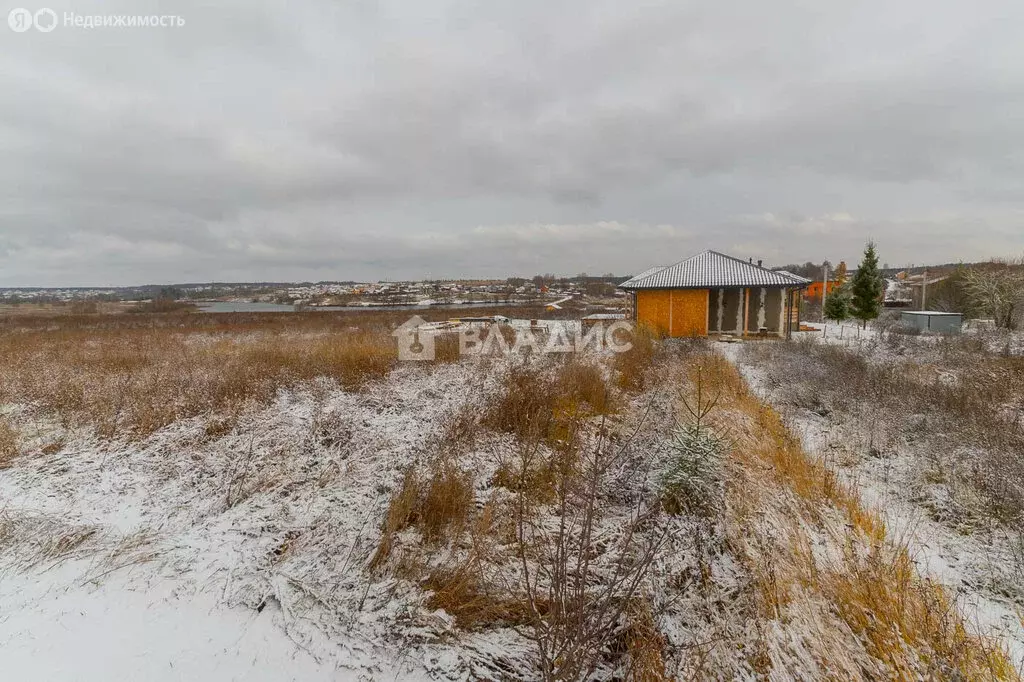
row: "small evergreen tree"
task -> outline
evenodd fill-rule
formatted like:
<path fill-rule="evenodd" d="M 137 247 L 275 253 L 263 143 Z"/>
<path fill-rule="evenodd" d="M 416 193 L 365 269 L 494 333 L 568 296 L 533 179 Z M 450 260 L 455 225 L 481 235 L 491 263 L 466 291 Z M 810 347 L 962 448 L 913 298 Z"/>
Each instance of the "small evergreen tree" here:
<path fill-rule="evenodd" d="M 844 284 L 836 287 L 828 297 L 824 306 L 823 315 L 825 319 L 831 319 L 837 321 L 844 321 L 850 317 L 850 295 L 848 289 Z"/>
<path fill-rule="evenodd" d="M 862 321 L 865 327 L 868 320 L 877 318 L 880 312 L 883 292 L 883 281 L 878 268 L 878 260 L 874 242 L 868 242 L 862 260 L 852 281 L 852 292 L 850 314 L 854 317 Z"/>

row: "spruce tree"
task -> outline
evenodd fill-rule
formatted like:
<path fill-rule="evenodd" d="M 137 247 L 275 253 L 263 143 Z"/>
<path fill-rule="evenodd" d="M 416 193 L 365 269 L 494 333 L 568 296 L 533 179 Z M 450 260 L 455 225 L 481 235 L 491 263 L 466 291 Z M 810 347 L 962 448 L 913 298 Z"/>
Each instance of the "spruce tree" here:
<path fill-rule="evenodd" d="M 862 260 L 852 281 L 851 315 L 862 321 L 865 327 L 868 320 L 877 318 L 880 312 L 883 292 L 883 282 L 878 267 L 878 261 L 874 242 L 868 242 Z"/>
<path fill-rule="evenodd" d="M 847 286 L 842 285 L 836 287 L 828 297 L 823 310 L 823 315 L 825 319 L 830 319 L 838 321 L 844 321 L 850 317 L 850 295 Z"/>

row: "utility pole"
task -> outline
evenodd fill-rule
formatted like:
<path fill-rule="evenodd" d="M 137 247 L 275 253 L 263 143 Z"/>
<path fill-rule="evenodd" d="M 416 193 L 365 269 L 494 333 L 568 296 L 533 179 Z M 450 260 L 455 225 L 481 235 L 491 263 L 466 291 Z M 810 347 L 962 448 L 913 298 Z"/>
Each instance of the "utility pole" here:
<path fill-rule="evenodd" d="M 927 296 L 928 274 L 927 268 L 923 271 L 922 288 L 922 295 L 921 310 L 926 312 L 927 308 Z"/>
<path fill-rule="evenodd" d="M 822 309 L 821 313 L 823 323 L 826 319 L 825 312 L 825 306 L 828 290 L 828 265 L 827 263 L 823 265 L 823 283 L 821 303 Z"/>

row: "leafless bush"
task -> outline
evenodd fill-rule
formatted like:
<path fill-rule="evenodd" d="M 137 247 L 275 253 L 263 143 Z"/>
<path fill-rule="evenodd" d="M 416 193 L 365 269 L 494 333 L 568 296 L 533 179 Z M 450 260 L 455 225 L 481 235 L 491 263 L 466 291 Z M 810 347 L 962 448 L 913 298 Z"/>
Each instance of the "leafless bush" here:
<path fill-rule="evenodd" d="M 522 632 L 536 643 L 542 680 L 584 680 L 598 668 L 603 653 L 625 626 L 625 614 L 643 591 L 650 568 L 664 545 L 665 532 L 656 528 L 655 520 L 660 511 L 656 500 L 639 499 L 627 518 L 616 519 L 613 527 L 606 526 L 602 511 L 614 470 L 625 462 L 629 444 L 614 445 L 601 436 L 574 456 L 559 457 L 553 506 L 554 519 L 548 520 L 531 513 L 532 500 L 527 487 L 541 449 L 540 441 L 522 447 L 518 469 L 519 481 L 515 512 L 519 569 L 517 588 L 526 596 L 530 627 Z"/>
<path fill-rule="evenodd" d="M 995 262 L 989 265 L 971 268 L 965 273 L 964 280 L 968 294 L 979 309 L 992 316 L 997 327 L 1012 329 L 1016 327 L 1019 307 L 1024 305 L 1024 261 L 1019 260 L 1014 262 Z"/>

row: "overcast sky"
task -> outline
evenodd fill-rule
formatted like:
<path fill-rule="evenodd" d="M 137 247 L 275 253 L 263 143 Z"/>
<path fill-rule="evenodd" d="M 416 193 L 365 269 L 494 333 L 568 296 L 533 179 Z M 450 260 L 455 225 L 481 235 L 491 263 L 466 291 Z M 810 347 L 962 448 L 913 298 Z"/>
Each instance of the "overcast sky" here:
<path fill-rule="evenodd" d="M 60 22 L 53 32 L 0 30 L 0 286 L 120 285 L 196 281 L 380 279 L 630 272 L 677 261 L 707 247 L 776 264 L 826 259 L 855 263 L 868 237 L 877 240 L 881 260 L 896 266 L 1024 254 L 1024 4 L 1020 0 L 788 1 L 653 2 L 582 0 L 218 2 L 52 2 Z M 184 27 L 87 29 L 61 25 L 65 11 L 81 15 L 164 14 L 184 17 Z M 43 7 L 20 0 L 4 9 Z"/>

